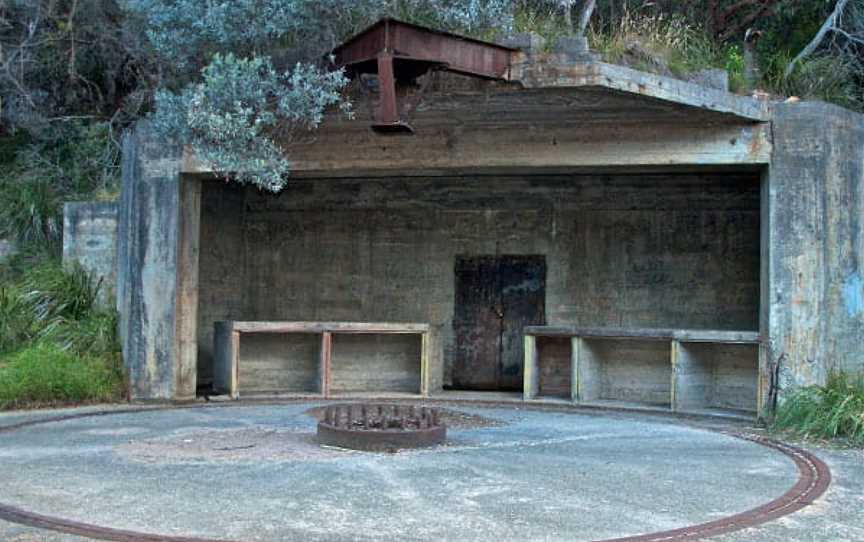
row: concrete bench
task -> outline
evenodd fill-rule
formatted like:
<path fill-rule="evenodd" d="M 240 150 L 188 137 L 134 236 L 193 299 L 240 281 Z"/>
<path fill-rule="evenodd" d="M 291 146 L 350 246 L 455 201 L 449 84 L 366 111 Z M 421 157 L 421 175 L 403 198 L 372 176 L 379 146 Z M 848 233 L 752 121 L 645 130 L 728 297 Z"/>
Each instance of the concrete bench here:
<path fill-rule="evenodd" d="M 250 353 L 258 355 L 260 365 L 268 364 L 257 378 L 258 382 L 273 381 L 267 392 L 278 393 L 283 392 L 328 397 L 341 390 L 334 390 L 334 337 L 342 337 L 344 356 L 340 349 L 335 372 L 347 381 L 345 375 L 354 375 L 350 385 L 358 386 L 369 385 L 370 389 L 350 390 L 359 392 L 386 393 L 387 389 L 371 389 L 387 375 L 401 381 L 418 381 L 414 395 L 428 396 L 429 325 L 421 323 L 300 322 L 256 321 L 222 321 L 215 323 L 214 346 L 214 383 L 217 390 L 238 399 L 243 384 L 241 367 L 252 365 L 251 361 L 241 359 L 241 336 L 267 339 L 267 343 L 260 344 Z M 393 347 L 379 342 L 370 347 L 351 338 L 361 336 L 402 336 L 415 335 L 419 337 L 417 366 L 405 367 L 406 356 L 401 352 L 396 355 Z M 299 337 L 299 342 L 292 344 L 280 342 L 284 336 Z M 412 364 L 416 357 L 409 354 L 408 362 Z M 400 366 L 396 366 L 391 361 L 398 358 Z"/>
<path fill-rule="evenodd" d="M 681 329 L 617 328 L 601 328 L 570 326 L 530 326 L 525 328 L 524 399 L 529 400 L 551 396 L 556 396 L 579 404 L 654 408 L 679 412 L 756 414 L 759 399 L 759 352 L 760 338 L 758 332 Z"/>

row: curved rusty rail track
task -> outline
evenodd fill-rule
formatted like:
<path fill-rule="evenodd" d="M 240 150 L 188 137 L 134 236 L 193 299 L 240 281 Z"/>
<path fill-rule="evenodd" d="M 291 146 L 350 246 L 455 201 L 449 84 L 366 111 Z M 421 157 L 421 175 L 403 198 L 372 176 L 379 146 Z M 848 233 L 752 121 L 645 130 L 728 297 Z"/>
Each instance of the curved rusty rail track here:
<path fill-rule="evenodd" d="M 788 491 L 778 498 L 747 511 L 708 522 L 671 530 L 611 539 L 599 540 L 593 542 L 676 542 L 693 541 L 726 534 L 761 525 L 796 512 L 810 505 L 825 493 L 832 481 L 829 467 L 814 455 L 804 450 L 773 439 L 757 435 L 709 428 L 709 430 L 764 446 L 784 454 L 795 463 L 799 473 L 798 480 Z M 238 542 L 225 539 L 204 538 L 162 535 L 118 529 L 34 513 L 23 509 L 0 503 L 0 520 L 31 527 L 100 540 L 116 542 Z M 27 427 L 84 418 L 123 414 L 204 407 L 204 404 L 174 407 L 157 407 L 78 413 L 16 423 L 0 428 L 0 434 Z M 546 409 L 541 405 L 520 405 L 520 408 L 565 412 L 569 410 L 558 408 Z M 225 403 L 206 407 L 248 406 L 248 403 Z M 468 401 L 451 401 L 445 402 L 474 406 L 479 404 Z M 266 401 L 270 404 L 291 404 L 299 401 Z M 513 406 L 503 403 L 495 406 Z"/>

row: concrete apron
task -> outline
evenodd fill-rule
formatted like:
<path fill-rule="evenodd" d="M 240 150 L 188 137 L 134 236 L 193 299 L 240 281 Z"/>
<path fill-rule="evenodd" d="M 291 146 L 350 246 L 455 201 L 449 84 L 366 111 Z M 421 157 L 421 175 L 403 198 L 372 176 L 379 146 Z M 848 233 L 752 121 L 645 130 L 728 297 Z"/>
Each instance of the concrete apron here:
<path fill-rule="evenodd" d="M 73 413 L 65 418 L 32 420 L 0 429 L 5 445 L 0 452 L 4 484 L 0 492 L 0 519 L 108 540 L 325 540 L 342 539 L 603 540 L 634 536 L 633 540 L 684 540 L 728 532 L 780 517 L 809 504 L 825 490 L 831 475 L 819 460 L 794 448 L 753 437 L 759 443 L 718 432 L 675 424 L 670 420 L 645 416 L 538 411 L 531 407 L 452 407 L 501 422 L 490 427 L 452 428 L 448 445 L 431 450 L 388 455 L 322 450 L 304 438 L 314 430 L 315 420 L 303 412 L 317 403 L 166 409 Z M 662 535 L 638 536 L 664 530 Z"/>

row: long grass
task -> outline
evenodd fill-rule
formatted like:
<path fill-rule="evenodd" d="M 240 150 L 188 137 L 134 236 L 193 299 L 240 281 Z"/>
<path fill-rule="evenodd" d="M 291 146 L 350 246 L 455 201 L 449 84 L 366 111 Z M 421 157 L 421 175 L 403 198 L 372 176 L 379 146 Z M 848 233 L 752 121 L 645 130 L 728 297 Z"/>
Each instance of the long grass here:
<path fill-rule="evenodd" d="M 789 432 L 797 436 L 808 439 L 837 439 L 858 447 L 864 446 L 864 375 L 854 376 L 841 372 L 834 372 L 829 375 L 825 386 L 810 386 L 799 389 L 783 400 L 777 411 L 773 425 L 775 429 Z"/>
<path fill-rule="evenodd" d="M 0 409 L 117 400 L 121 389 L 122 375 L 113 364 L 103 358 L 80 356 L 49 343 L 36 343 L 7 358 L 0 367 Z"/>
<path fill-rule="evenodd" d="M 79 266 L 63 266 L 58 262 L 49 260 L 31 261 L 22 269 L 7 271 L 5 284 L 0 289 L 0 409 L 112 400 L 119 398 L 125 389 L 118 336 L 116 312 L 102 307 L 98 302 L 101 284 Z"/>
<path fill-rule="evenodd" d="M 790 55 L 781 52 L 769 58 L 765 66 L 764 84 L 771 93 L 781 96 L 796 96 L 802 99 L 813 100 L 820 100 L 856 110 L 864 110 L 864 95 L 854 66 L 839 57 L 834 56 L 818 55 L 805 59 L 799 63 L 789 76 L 785 76 L 786 68 L 791 61 Z"/>
<path fill-rule="evenodd" d="M 695 71 L 712 68 L 728 69 L 725 49 L 717 46 L 707 32 L 679 16 L 637 11 L 626 11 L 611 29 L 589 33 L 589 40 L 594 50 L 601 54 L 606 61 L 625 65 L 642 70 L 679 77 Z"/>

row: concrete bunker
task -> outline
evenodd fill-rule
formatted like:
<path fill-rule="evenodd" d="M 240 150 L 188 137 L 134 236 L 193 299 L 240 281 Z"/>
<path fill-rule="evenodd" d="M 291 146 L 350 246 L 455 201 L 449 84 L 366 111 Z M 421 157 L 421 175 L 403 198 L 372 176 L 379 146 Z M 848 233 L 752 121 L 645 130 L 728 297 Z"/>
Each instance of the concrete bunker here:
<path fill-rule="evenodd" d="M 135 399 L 190 400 L 200 390 L 233 395 L 394 396 L 489 397 L 498 400 L 557 401 L 690 412 L 752 415 L 771 406 L 786 387 L 823 381 L 829 369 L 861 370 L 864 315 L 856 302 L 864 260 L 860 239 L 864 150 L 864 124 L 860 115 L 821 103 L 774 103 L 599 62 L 586 51 L 545 52 L 492 45 L 390 21 L 351 43 L 375 46 L 382 34 L 396 40 L 396 50 L 351 57 L 351 46 L 340 51 L 341 62 L 353 72 L 385 78 L 378 92 L 357 94 L 355 120 L 329 116 L 313 139 L 297 141 L 290 148 L 294 171 L 287 190 L 276 196 L 222 182 L 192 154 L 166 145 L 145 121 L 127 137 L 124 148 L 124 188 L 118 207 L 117 288 L 125 361 Z M 394 122 L 411 135 L 382 135 L 381 126 Z M 463 52 L 448 60 L 449 45 Z"/>

